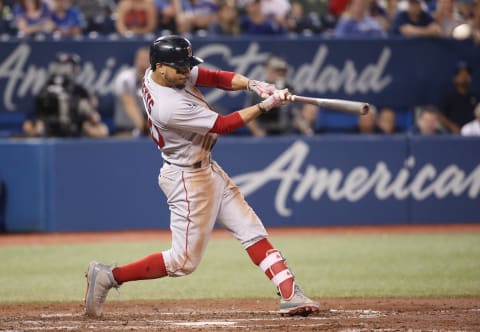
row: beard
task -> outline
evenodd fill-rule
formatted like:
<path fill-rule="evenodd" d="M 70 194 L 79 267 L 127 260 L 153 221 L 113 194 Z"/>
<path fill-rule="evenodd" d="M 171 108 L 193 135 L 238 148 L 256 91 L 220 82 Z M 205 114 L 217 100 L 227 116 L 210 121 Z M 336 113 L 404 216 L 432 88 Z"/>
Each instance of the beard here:
<path fill-rule="evenodd" d="M 186 84 L 186 79 L 179 79 L 175 77 L 171 77 L 167 75 L 164 78 L 168 85 L 177 89 L 181 89 L 185 88 Z"/>

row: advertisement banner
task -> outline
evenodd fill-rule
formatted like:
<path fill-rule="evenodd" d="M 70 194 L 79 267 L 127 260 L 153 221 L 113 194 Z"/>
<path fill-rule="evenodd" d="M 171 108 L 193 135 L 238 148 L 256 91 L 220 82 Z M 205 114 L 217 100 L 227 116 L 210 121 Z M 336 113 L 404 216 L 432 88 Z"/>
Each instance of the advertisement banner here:
<path fill-rule="evenodd" d="M 308 140 L 300 139 L 295 140 L 285 139 L 282 143 L 260 142 L 254 144 L 229 147 L 228 143 L 217 146 L 223 156 L 229 156 L 221 163 L 230 170 L 234 180 L 240 187 L 247 199 L 266 222 L 278 225 L 329 225 L 333 223 L 339 225 L 364 223 L 369 224 L 402 223 L 408 220 L 408 199 L 398 199 L 391 193 L 396 190 L 390 181 L 402 170 L 406 149 L 406 138 L 402 136 L 378 140 L 370 138 L 350 136 L 334 136 Z M 231 157 L 227 152 L 233 150 L 240 152 Z"/>
<path fill-rule="evenodd" d="M 251 138 L 226 137 L 217 142 L 212 157 L 226 170 L 265 225 L 277 227 L 298 226 L 378 225 L 388 224 L 463 223 L 480 222 L 480 154 L 480 139 L 450 136 L 420 137 L 403 135 L 393 136 L 326 135 L 321 137 Z M 0 141 L 0 177 L 5 183 L 8 194 L 5 223 L 7 231 L 76 231 L 169 228 L 169 210 L 164 196 L 157 184 L 157 176 L 162 163 L 160 153 L 151 139 L 125 140 L 84 140 L 70 140 Z"/>
<path fill-rule="evenodd" d="M 270 54 L 279 54 L 286 58 L 290 66 L 289 78 L 297 93 L 306 95 L 363 100 L 379 106 L 389 106 L 402 109 L 417 105 L 438 103 L 445 91 L 451 87 L 451 78 L 455 64 L 459 60 L 466 60 L 473 66 L 474 81 L 480 81 L 480 48 L 467 41 L 440 39 L 328 39 L 320 37 L 273 38 L 259 37 L 253 38 L 239 37 L 234 39 L 218 38 L 191 38 L 195 55 L 205 59 L 204 67 L 235 71 L 256 79 L 262 79 L 263 63 Z M 0 121 L 6 117 L 1 113 L 28 112 L 33 108 L 33 98 L 46 80 L 48 65 L 57 52 L 74 52 L 80 55 L 82 64 L 78 79 L 100 98 L 100 111 L 106 119 L 113 113 L 113 80 L 122 69 L 132 65 L 135 50 L 139 47 L 149 45 L 151 41 L 144 39 L 118 39 L 98 38 L 81 40 L 57 41 L 52 40 L 38 41 L 12 40 L 3 42 L 0 51 Z M 245 92 L 231 92 L 210 90 L 205 93 L 209 102 L 223 112 L 229 112 L 243 106 L 246 98 Z"/>

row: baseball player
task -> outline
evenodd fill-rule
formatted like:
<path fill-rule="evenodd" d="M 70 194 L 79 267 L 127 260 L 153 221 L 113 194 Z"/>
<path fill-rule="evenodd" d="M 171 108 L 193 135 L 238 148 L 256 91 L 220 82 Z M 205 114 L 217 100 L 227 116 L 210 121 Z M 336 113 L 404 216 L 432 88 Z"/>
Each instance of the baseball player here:
<path fill-rule="evenodd" d="M 181 36 L 164 36 L 155 40 L 150 47 L 150 67 L 145 74 L 142 88 L 144 104 L 152 137 L 161 152 L 164 162 L 158 178 L 159 185 L 166 196 L 171 213 L 170 224 L 172 235 L 172 245 L 169 250 L 152 254 L 131 264 L 115 267 L 91 261 L 86 272 L 87 286 L 85 297 L 86 314 L 95 317 L 101 316 L 108 291 L 128 281 L 161 278 L 166 276 L 175 277 L 188 275 L 196 269 L 204 253 L 215 222 L 222 224 L 244 247 L 254 264 L 258 265 L 277 288 L 280 296 L 280 313 L 290 315 L 307 315 L 319 311 L 319 304 L 306 297 L 299 286 L 295 283 L 294 276 L 280 252 L 269 242 L 267 233 L 262 223 L 228 175 L 211 157 L 211 151 L 219 135 L 230 133 L 271 109 L 288 102 L 289 95 L 287 90 L 276 90 L 272 84 L 248 79 L 238 73 L 205 69 L 197 66 L 204 61 L 193 55 L 190 42 Z M 217 88 L 227 90 L 249 90 L 265 98 L 259 103 L 224 116 L 217 114 L 210 107 L 196 86 Z"/>

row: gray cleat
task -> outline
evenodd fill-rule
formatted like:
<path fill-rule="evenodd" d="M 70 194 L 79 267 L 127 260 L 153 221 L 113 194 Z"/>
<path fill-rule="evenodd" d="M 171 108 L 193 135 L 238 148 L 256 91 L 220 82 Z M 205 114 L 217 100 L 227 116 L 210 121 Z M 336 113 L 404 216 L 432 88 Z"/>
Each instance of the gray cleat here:
<path fill-rule="evenodd" d="M 285 300 L 281 297 L 280 304 L 280 313 L 283 315 L 295 316 L 293 315 L 307 316 L 310 314 L 315 313 L 319 311 L 320 307 L 319 303 L 312 300 L 304 295 L 300 287 L 295 283 L 294 289 L 294 293 L 293 297 L 289 300 Z"/>
<path fill-rule="evenodd" d="M 108 292 L 111 288 L 117 288 L 119 287 L 118 283 L 114 279 L 111 266 L 93 261 L 89 263 L 87 271 L 85 275 L 87 279 L 87 287 L 84 300 L 85 305 L 86 315 L 92 317 L 101 317 L 103 310 L 103 306 L 107 296 Z"/>

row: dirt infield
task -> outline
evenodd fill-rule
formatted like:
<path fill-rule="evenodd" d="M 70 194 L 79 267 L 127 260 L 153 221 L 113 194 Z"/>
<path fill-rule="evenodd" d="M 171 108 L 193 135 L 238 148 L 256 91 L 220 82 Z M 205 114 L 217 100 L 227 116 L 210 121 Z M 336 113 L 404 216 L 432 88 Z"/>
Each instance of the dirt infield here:
<path fill-rule="evenodd" d="M 100 319 L 91 319 L 84 316 L 82 306 L 78 303 L 28 304 L 0 305 L 0 331 L 180 331 L 349 331 L 480 331 L 480 299 L 463 299 L 321 299 L 322 309 L 319 314 L 307 317 L 282 317 L 277 312 L 277 302 L 272 300 L 221 300 L 119 302 L 115 301 L 106 303 L 104 318 Z"/>
<path fill-rule="evenodd" d="M 480 331 L 480 298 L 449 298 L 427 299 L 422 298 L 368 299 L 359 299 L 317 299 L 322 305 L 321 313 L 308 317 L 283 317 L 277 313 L 278 302 L 273 299 L 251 300 L 234 300 L 138 301 L 134 302 L 113 300 L 106 303 L 104 317 L 100 319 L 91 319 L 84 316 L 82 303 L 0 304 L 0 331 L 174 331 L 349 331 Z M 0 236 L 0 245 L 52 244 L 69 243 L 165 240 L 170 238 L 169 232 L 155 231 L 131 231 L 106 233 L 14 234 Z M 348 227 L 293 229 L 275 229 L 270 231 L 272 236 L 303 234 L 307 235 L 367 233 L 480 232 L 480 224 L 462 225 L 363 227 Z M 230 236 L 223 231 L 215 231 L 214 237 Z"/>

